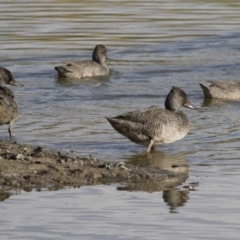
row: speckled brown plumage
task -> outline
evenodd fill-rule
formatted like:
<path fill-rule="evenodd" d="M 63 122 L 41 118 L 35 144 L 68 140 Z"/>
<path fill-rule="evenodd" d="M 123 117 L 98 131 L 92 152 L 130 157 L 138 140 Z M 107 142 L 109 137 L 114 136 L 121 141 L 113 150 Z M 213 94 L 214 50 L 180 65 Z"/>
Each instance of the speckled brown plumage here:
<path fill-rule="evenodd" d="M 138 144 L 147 145 L 148 147 L 147 152 L 149 152 L 154 145 L 169 143 L 176 141 L 183 138 L 187 134 L 189 130 L 189 123 L 188 119 L 184 113 L 178 109 L 182 106 L 194 109 L 194 108 L 190 103 L 187 97 L 186 93 L 179 88 L 173 87 L 166 99 L 165 104 L 166 109 L 160 109 L 156 107 L 151 107 L 144 110 L 140 110 L 119 115 L 115 117 L 107 117 L 107 119 L 115 130 L 120 133 L 126 137 L 130 140 Z"/>
<path fill-rule="evenodd" d="M 12 91 L 8 88 L 4 86 L 1 85 L 2 84 L 9 84 L 17 86 L 20 86 L 16 82 L 11 73 L 8 69 L 1 67 L 0 67 L 0 125 L 8 124 L 9 125 L 8 130 L 10 138 L 12 137 L 12 130 L 11 130 L 13 122 L 17 119 L 18 115 L 18 107 L 16 102 L 14 99 L 14 95 Z"/>
<path fill-rule="evenodd" d="M 18 115 L 18 108 L 17 104 L 14 99 L 14 96 L 12 91 L 6 87 L 2 86 L 0 86 L 0 125 L 7 124 L 9 124 L 9 126 L 8 130 L 10 138 L 12 137 L 12 133 L 11 129 L 13 122 L 17 119 Z"/>

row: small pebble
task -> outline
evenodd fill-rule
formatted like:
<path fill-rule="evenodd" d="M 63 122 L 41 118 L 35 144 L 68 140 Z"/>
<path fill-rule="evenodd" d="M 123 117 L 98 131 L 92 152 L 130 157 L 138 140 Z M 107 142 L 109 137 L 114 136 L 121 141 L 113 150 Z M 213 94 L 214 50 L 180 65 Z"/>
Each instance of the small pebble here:
<path fill-rule="evenodd" d="M 16 159 L 19 160 L 24 160 L 25 158 L 25 156 L 23 154 L 19 153 L 16 155 Z"/>

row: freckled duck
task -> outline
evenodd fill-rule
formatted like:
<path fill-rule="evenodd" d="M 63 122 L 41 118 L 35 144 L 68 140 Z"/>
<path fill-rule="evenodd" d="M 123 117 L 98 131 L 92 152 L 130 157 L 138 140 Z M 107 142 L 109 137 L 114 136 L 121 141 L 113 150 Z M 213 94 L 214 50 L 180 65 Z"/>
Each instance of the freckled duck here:
<path fill-rule="evenodd" d="M 167 96 L 165 102 L 165 109 L 160 109 L 156 107 L 151 107 L 143 110 L 139 110 L 131 112 L 126 113 L 115 117 L 108 117 L 106 118 L 115 130 L 130 140 L 138 144 L 144 145 L 148 146 L 146 152 L 150 152 L 153 146 L 163 144 L 170 143 L 181 139 L 186 136 L 189 130 L 189 122 L 187 116 L 181 111 L 178 109 L 182 106 L 192 109 L 195 109 L 191 104 L 185 92 L 177 87 L 173 87 Z"/>
<path fill-rule="evenodd" d="M 14 99 L 14 95 L 12 91 L 8 88 L 4 86 L 1 85 L 4 84 L 8 84 L 16 86 L 22 86 L 24 85 L 17 84 L 11 73 L 8 69 L 1 67 L 0 68 L 0 125 L 6 124 L 10 125 L 9 126 L 8 130 L 10 138 L 12 137 L 12 130 L 11 130 L 13 122 L 17 119 L 18 115 L 18 108 L 17 104 Z"/>
<path fill-rule="evenodd" d="M 61 77 L 72 78 L 76 78 L 80 79 L 84 77 L 101 76 L 105 76 L 109 74 L 109 70 L 105 62 L 105 61 L 107 54 L 107 50 L 105 46 L 103 45 L 97 45 L 94 50 L 92 56 L 92 60 L 76 61 L 70 61 L 64 66 L 56 66 L 55 69 L 58 73 L 58 76 Z"/>
<path fill-rule="evenodd" d="M 206 98 L 214 98 L 225 99 L 240 100 L 240 81 L 229 81 L 225 82 L 217 81 L 207 81 L 211 83 L 211 85 L 209 86 L 207 86 L 202 83 L 200 83 L 200 85 Z"/>
<path fill-rule="evenodd" d="M 5 84 L 7 84 L 17 86 L 24 86 L 21 84 L 16 83 L 16 82 L 11 73 L 9 70 L 3 67 L 0 67 L 0 85 Z"/>

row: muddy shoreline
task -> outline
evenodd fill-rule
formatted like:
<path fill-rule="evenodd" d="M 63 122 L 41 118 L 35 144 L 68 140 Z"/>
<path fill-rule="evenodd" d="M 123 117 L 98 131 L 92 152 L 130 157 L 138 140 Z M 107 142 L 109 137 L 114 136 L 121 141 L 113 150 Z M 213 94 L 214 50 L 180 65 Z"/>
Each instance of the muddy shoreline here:
<path fill-rule="evenodd" d="M 59 151 L 46 149 L 39 146 L 32 146 L 14 143 L 0 143 L 0 192 L 4 192 L 12 190 L 22 189 L 26 191 L 32 191 L 32 189 L 36 189 L 40 191 L 42 188 L 55 189 L 59 189 L 68 186 L 79 187 L 85 185 L 101 184 L 122 183 L 127 190 L 161 191 L 163 188 L 176 186 L 185 181 L 188 177 L 188 171 L 181 171 L 182 167 L 175 165 L 166 170 L 156 166 L 147 165 L 143 164 L 135 165 L 126 164 L 122 162 L 111 162 L 89 157 L 83 157 L 68 153 Z"/>

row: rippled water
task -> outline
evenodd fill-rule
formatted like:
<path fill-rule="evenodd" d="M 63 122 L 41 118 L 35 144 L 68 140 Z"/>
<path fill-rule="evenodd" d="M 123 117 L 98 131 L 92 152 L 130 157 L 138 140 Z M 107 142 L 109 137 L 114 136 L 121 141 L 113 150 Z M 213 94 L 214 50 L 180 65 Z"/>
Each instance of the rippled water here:
<path fill-rule="evenodd" d="M 181 186 L 177 189 L 171 189 L 181 200 L 170 211 L 162 199 L 162 195 L 168 196 L 167 191 L 154 193 L 115 191 L 116 186 L 98 186 L 76 189 L 26 194 L 11 197 L 0 204 L 2 214 L 5 218 L 0 217 L 0 230 L 6 239 L 27 239 L 60 238 L 67 237 L 74 239 L 81 235 L 88 239 L 159 239 L 160 234 L 166 239 L 178 238 L 193 239 L 238 239 L 239 213 L 238 203 L 240 158 L 239 110 L 240 102 L 219 100 L 205 101 L 198 83 L 210 80 L 240 80 L 240 33 L 239 29 L 240 17 L 240 4 L 238 0 L 225 0 L 199 1 L 195 0 L 149 1 L 55 1 L 51 0 L 39 1 L 0 1 L 0 65 L 9 68 L 19 82 L 24 84 L 25 88 L 13 88 L 20 110 L 20 117 L 13 126 L 13 133 L 18 143 L 37 144 L 66 151 L 73 150 L 78 154 L 86 155 L 91 154 L 102 159 L 119 161 L 140 162 L 160 165 L 165 162 L 182 161 L 189 165 L 189 178 L 186 183 L 199 182 L 199 187 L 190 192 Z M 163 106 L 165 97 L 173 84 L 182 88 L 187 92 L 192 103 L 200 109 L 196 111 L 184 110 L 190 119 L 191 127 L 189 135 L 181 141 L 158 148 L 147 159 L 143 152 L 144 148 L 129 141 L 114 131 L 103 117 L 156 105 Z M 89 79 L 79 82 L 64 82 L 57 79 L 54 67 L 69 59 L 86 59 L 91 57 L 92 49 L 99 43 L 106 45 L 108 52 L 108 64 L 111 70 L 111 76 Z M 7 139 L 8 135 L 6 126 L 1 126 L 1 138 Z M 180 212 L 174 215 L 168 212 Z M 10 197 L 6 194 L 2 198 Z"/>

